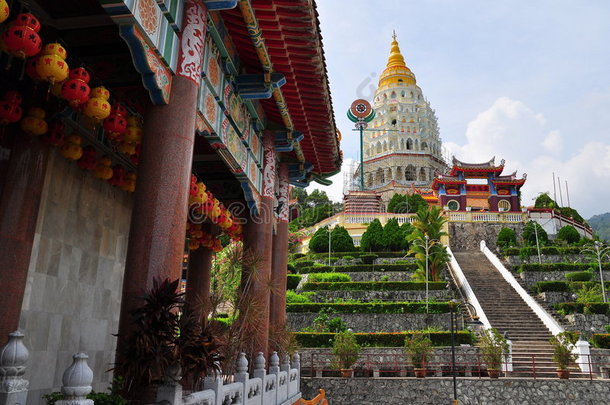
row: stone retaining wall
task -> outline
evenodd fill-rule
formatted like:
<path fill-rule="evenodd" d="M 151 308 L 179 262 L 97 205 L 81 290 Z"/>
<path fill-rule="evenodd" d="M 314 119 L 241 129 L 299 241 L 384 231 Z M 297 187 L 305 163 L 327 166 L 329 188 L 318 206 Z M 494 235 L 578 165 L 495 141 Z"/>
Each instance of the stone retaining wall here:
<path fill-rule="evenodd" d="M 543 301 L 551 305 L 559 303 L 568 302 L 573 301 L 572 296 L 573 293 L 569 292 L 560 292 L 551 291 L 547 292 L 543 292 L 538 295 Z"/>
<path fill-rule="evenodd" d="M 590 258 L 583 255 L 549 255 L 541 254 L 540 258 L 542 263 L 558 263 L 562 262 L 569 263 L 586 263 L 590 262 Z M 517 266 L 521 264 L 539 263 L 537 254 L 524 258 L 517 256 L 506 256 L 503 258 L 506 263 L 512 266 Z"/>
<path fill-rule="evenodd" d="M 457 378 L 457 394 L 461 405 L 489 404 L 528 405 L 587 405 L 608 404 L 610 396 L 610 385 L 607 380 L 582 381 L 577 380 L 541 379 L 535 380 L 502 378 L 494 380 L 486 378 Z M 449 404 L 453 398 L 453 385 L 450 377 L 420 379 L 410 378 L 385 378 L 373 379 L 351 378 L 302 378 L 301 383 L 303 398 L 310 399 L 317 395 L 320 388 L 324 389 L 330 405 L 341 405 L 356 404 L 360 405 Z"/>
<path fill-rule="evenodd" d="M 503 227 L 514 229 L 517 235 L 521 235 L 524 227 L 524 223 L 501 223 L 485 222 L 479 223 L 457 222 L 449 222 L 448 227 L 449 227 L 450 243 L 451 249 L 455 251 L 472 249 L 479 250 L 480 240 L 485 240 L 487 247 L 491 250 L 495 252 L 497 235 Z"/>
<path fill-rule="evenodd" d="M 565 320 L 569 322 L 572 330 L 579 331 L 584 331 L 587 333 L 591 333 L 593 330 L 597 333 L 605 333 L 604 326 L 610 324 L 610 317 L 606 315 L 602 314 L 571 314 L 565 316 Z"/>
<path fill-rule="evenodd" d="M 375 300 L 388 301 L 425 301 L 425 291 L 338 291 L 317 291 L 309 297 L 312 302 L 330 302 L 337 299 L 350 300 L 357 300 L 367 302 Z M 444 301 L 453 298 L 452 292 L 448 290 L 429 290 L 429 300 L 434 299 L 440 301 Z"/>
<path fill-rule="evenodd" d="M 571 272 L 569 271 L 526 271 L 519 273 L 520 278 L 524 281 L 529 289 L 535 284 L 540 281 L 567 281 L 565 275 Z M 606 281 L 610 281 L 610 271 L 603 271 L 604 279 Z M 594 271 L 592 281 L 599 281 L 599 271 Z"/>
<path fill-rule="evenodd" d="M 339 314 L 329 314 L 329 318 L 340 317 L 345 324 L 355 332 L 397 332 L 409 330 L 418 330 L 430 327 L 446 330 L 450 330 L 450 319 L 449 314 L 372 314 L 337 313 Z M 313 325 L 314 319 L 320 315 L 316 313 L 287 313 L 287 326 L 289 330 L 297 331 Z"/>
<path fill-rule="evenodd" d="M 413 272 L 400 271 L 398 272 L 351 272 L 343 273 L 349 275 L 352 281 L 356 282 L 367 281 L 412 281 Z M 387 277 L 387 280 L 384 278 Z"/>

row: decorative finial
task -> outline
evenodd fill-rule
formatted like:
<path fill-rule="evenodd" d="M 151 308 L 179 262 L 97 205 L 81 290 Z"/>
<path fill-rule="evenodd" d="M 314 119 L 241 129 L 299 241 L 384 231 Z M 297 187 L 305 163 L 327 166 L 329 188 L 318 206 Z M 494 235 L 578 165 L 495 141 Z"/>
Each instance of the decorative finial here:
<path fill-rule="evenodd" d="M 396 40 L 396 36 L 395 31 L 394 29 L 393 32 L 392 36 L 393 40 Z"/>

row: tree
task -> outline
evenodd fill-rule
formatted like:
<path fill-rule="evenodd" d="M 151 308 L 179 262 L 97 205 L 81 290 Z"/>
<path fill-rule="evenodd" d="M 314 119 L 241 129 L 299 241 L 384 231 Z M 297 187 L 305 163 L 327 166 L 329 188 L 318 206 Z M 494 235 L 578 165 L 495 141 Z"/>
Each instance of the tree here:
<path fill-rule="evenodd" d="M 331 251 L 336 252 L 351 252 L 356 250 L 353 241 L 352 237 L 348 233 L 347 229 L 341 226 L 335 226 L 331 233 Z"/>
<path fill-rule="evenodd" d="M 289 229 L 294 231 L 312 226 L 325 219 L 333 215 L 341 210 L 341 204 L 334 203 L 330 200 L 325 192 L 316 189 L 309 196 L 306 191 L 307 190 L 294 188 L 293 195 L 297 200 L 296 206 L 299 216 L 290 222 Z"/>
<path fill-rule="evenodd" d="M 524 228 L 522 234 L 522 238 L 525 244 L 532 246 L 536 246 L 536 234 L 537 236 L 539 245 L 546 245 L 548 242 L 548 236 L 545 230 L 535 221 L 529 221 Z"/>
<path fill-rule="evenodd" d="M 424 198 L 421 195 L 417 194 L 412 194 L 407 197 L 408 202 L 409 210 L 408 212 L 412 213 L 416 213 L 417 212 L 421 209 L 427 209 L 428 205 Z"/>
<path fill-rule="evenodd" d="M 328 252 L 328 242 L 329 234 L 328 227 L 322 227 L 317 230 L 314 234 L 310 240 L 309 245 L 310 250 L 317 253 Z"/>
<path fill-rule="evenodd" d="M 417 213 L 416 220 L 413 224 L 414 230 L 408 238 L 411 243 L 409 249 L 409 253 L 414 254 L 418 268 L 415 275 L 415 279 L 425 280 L 426 262 L 426 242 L 428 247 L 428 268 L 429 276 L 431 281 L 440 281 L 440 272 L 449 260 L 449 256 L 445 248 L 441 242 L 441 237 L 447 235 L 442 229 L 447 220 L 442 214 L 441 208 L 434 206 L 429 209 L 420 209 Z M 426 235 L 429 239 L 426 241 Z"/>
<path fill-rule="evenodd" d="M 514 230 L 510 228 L 503 227 L 500 231 L 497 237 L 496 243 L 499 247 L 506 248 L 517 245 L 516 234 Z"/>
<path fill-rule="evenodd" d="M 396 218 L 390 218 L 386 224 L 383 229 L 383 243 L 385 250 L 392 251 L 399 251 L 405 248 L 405 237 L 399 226 Z"/>
<path fill-rule="evenodd" d="M 534 207 L 537 208 L 553 208 L 557 206 L 557 205 L 553 199 L 551 198 L 547 192 L 543 192 L 545 193 L 540 193 L 537 198 L 536 198 Z"/>
<path fill-rule="evenodd" d="M 407 196 L 399 193 L 395 193 L 390 200 L 387 208 L 387 212 L 394 213 L 405 213 L 409 212 L 408 209 Z"/>
<path fill-rule="evenodd" d="M 557 235 L 557 239 L 565 241 L 568 244 L 574 244 L 580 242 L 580 235 L 574 227 L 570 225 L 566 225 L 560 229 Z"/>
<path fill-rule="evenodd" d="M 410 223 L 406 222 L 400 226 L 401 236 L 403 240 L 402 250 L 408 250 L 409 248 L 409 243 L 408 238 L 409 236 L 415 229 Z"/>
<path fill-rule="evenodd" d="M 379 251 L 384 249 L 383 241 L 383 227 L 378 219 L 375 219 L 368 225 L 367 229 L 362 236 L 360 245 L 363 251 Z"/>

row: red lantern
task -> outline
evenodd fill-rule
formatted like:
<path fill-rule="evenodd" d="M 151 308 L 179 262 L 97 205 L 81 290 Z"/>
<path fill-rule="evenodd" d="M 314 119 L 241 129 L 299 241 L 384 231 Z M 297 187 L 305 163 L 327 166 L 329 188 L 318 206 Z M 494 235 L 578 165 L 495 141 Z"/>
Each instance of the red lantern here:
<path fill-rule="evenodd" d="M 91 171 L 95 169 L 97 165 L 96 150 L 93 146 L 89 145 L 83 148 L 83 152 L 82 157 L 78 160 L 77 165 L 82 169 L 86 170 Z"/>
<path fill-rule="evenodd" d="M 83 68 L 75 68 L 70 71 L 69 79 L 64 82 L 62 86 L 61 94 L 64 99 L 66 99 L 73 108 L 77 108 L 88 101 L 89 99 L 91 89 L 88 84 L 89 78 L 89 73 Z"/>
<path fill-rule="evenodd" d="M 64 141 L 65 133 L 65 129 L 63 124 L 58 121 L 54 121 L 49 127 L 49 131 L 44 135 L 42 139 L 45 144 L 52 146 L 58 147 L 63 145 Z"/>
<path fill-rule="evenodd" d="M 115 165 L 113 168 L 113 172 L 112 176 L 108 181 L 108 183 L 114 186 L 121 188 L 123 187 L 126 181 L 125 178 L 126 173 L 124 168 L 123 167 L 119 165 Z"/>
<path fill-rule="evenodd" d="M 38 58 L 34 57 L 27 60 L 25 69 L 26 73 L 32 80 L 37 81 L 41 81 L 42 79 L 38 73 L 36 69 Z"/>
<path fill-rule="evenodd" d="M 2 40 L 6 50 L 9 54 L 22 59 L 36 55 L 41 51 L 42 43 L 38 33 L 40 29 L 40 23 L 32 14 L 24 13 L 16 16 L 7 30 L 2 35 Z"/>
<path fill-rule="evenodd" d="M 0 101 L 0 124 L 5 125 L 19 121 L 21 119 L 23 112 L 20 106 L 22 99 L 21 95 L 16 91 L 9 91 L 2 97 L 2 101 Z"/>
<path fill-rule="evenodd" d="M 107 137 L 111 140 L 116 141 L 121 141 L 121 135 L 126 131 L 127 127 L 127 119 L 125 118 L 126 110 L 122 104 L 119 103 L 111 108 L 110 116 L 104 120 L 103 126 L 106 132 Z M 132 151 L 132 148 L 127 148 L 131 151 Z M 123 153 L 130 154 L 130 153 L 123 152 Z"/>

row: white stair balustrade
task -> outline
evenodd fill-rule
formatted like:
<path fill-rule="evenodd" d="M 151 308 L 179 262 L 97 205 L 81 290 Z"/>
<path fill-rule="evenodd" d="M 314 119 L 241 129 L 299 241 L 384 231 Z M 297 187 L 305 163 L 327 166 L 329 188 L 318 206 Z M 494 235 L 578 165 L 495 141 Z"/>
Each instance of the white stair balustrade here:
<path fill-rule="evenodd" d="M 25 404 L 27 400 L 29 381 L 23 378 L 26 368 L 26 363 L 29 357 L 29 353 L 25 345 L 23 344 L 24 334 L 19 331 L 16 331 L 9 334 L 9 339 L 6 345 L 0 349 L 0 405 Z"/>

